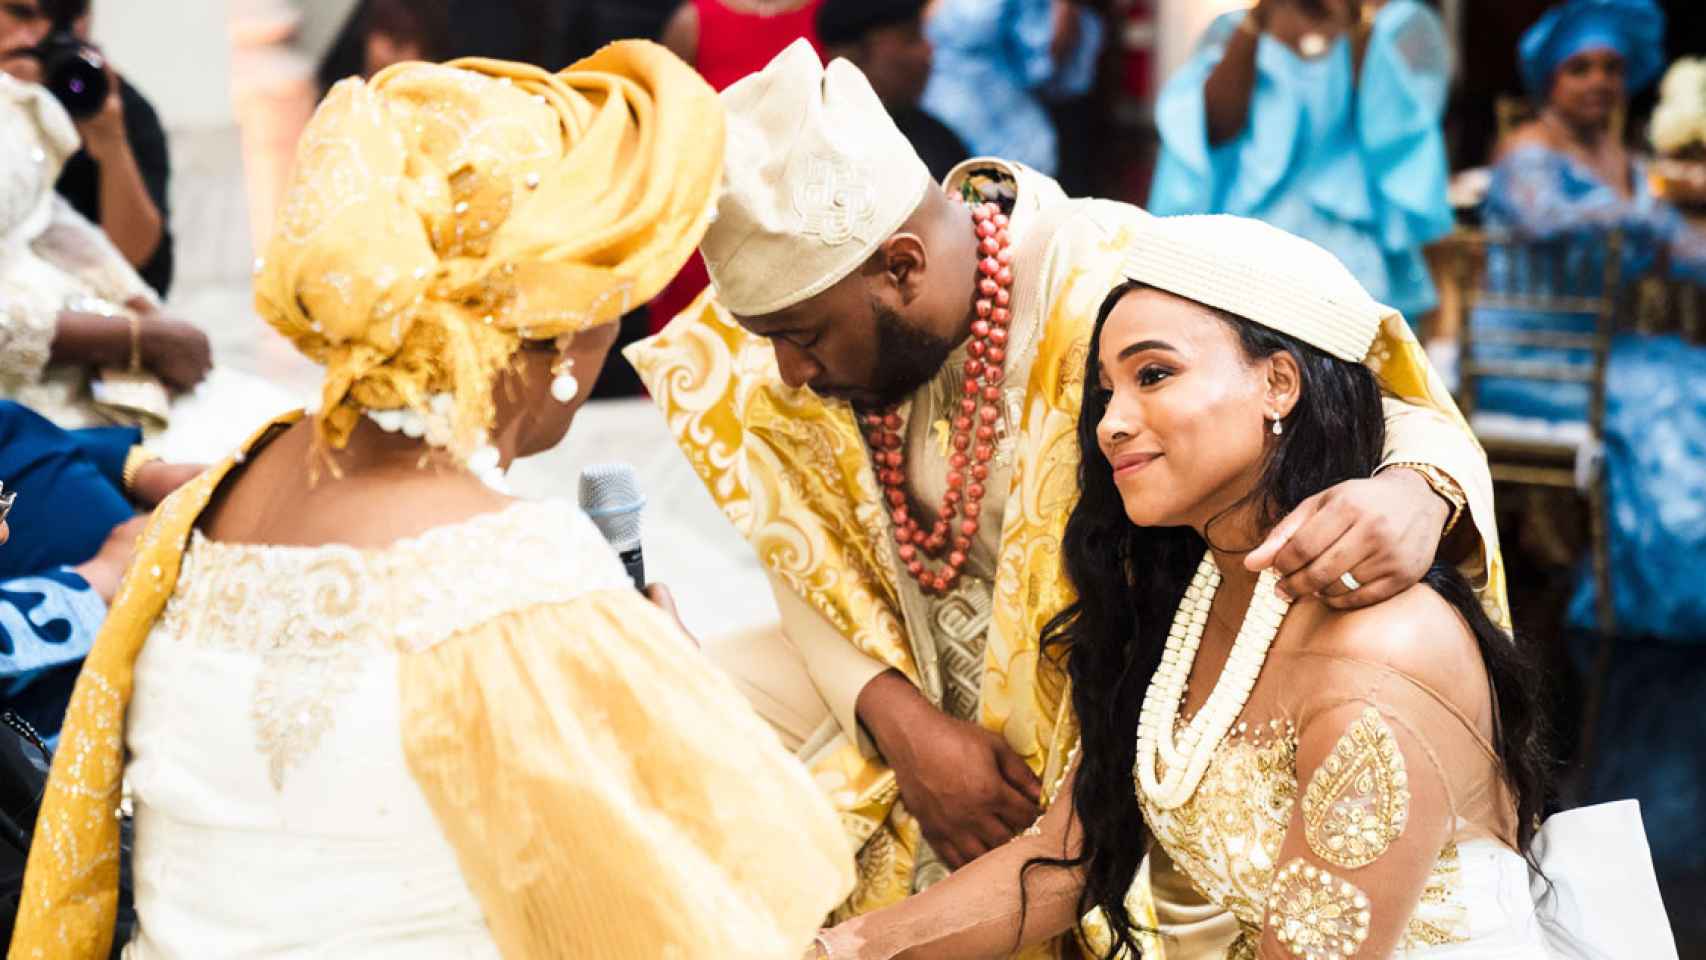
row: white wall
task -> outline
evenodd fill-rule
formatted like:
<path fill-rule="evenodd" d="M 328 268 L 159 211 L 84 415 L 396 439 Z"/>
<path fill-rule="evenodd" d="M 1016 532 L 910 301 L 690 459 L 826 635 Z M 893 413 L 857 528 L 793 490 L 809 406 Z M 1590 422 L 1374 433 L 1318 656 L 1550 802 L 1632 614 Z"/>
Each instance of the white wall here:
<path fill-rule="evenodd" d="M 152 103 L 167 132 L 172 166 L 170 200 L 176 271 L 167 309 L 208 329 L 252 330 L 249 278 L 253 257 L 239 131 L 233 100 L 231 31 L 228 0 L 93 0 L 92 35 L 114 64 Z M 226 357 L 215 335 L 216 354 Z"/>
<path fill-rule="evenodd" d="M 356 0 L 288 0 L 288 4 L 296 10 L 300 17 L 295 47 L 316 63 L 330 46 L 350 13 L 355 8 Z M 264 0 L 268 2 L 280 3 L 286 0 Z M 242 0 L 242 2 L 255 2 L 255 0 Z"/>
<path fill-rule="evenodd" d="M 105 49 L 113 63 L 149 97 L 169 130 L 226 126 L 233 120 L 230 89 L 230 43 L 225 0 L 93 0 L 93 38 Z"/>

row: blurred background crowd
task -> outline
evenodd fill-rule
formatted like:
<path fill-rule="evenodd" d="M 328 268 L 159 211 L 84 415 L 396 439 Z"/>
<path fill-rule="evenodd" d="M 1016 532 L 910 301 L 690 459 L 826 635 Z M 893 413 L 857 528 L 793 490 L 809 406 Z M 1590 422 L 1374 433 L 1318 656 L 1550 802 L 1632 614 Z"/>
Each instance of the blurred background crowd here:
<path fill-rule="evenodd" d="M 21 494 L 0 564 L 0 660 L 7 712 L 51 740 L 67 691 L 127 559 L 135 516 L 234 443 L 256 419 L 304 397 L 317 376 L 253 316 L 248 282 L 253 251 L 270 231 L 300 133 L 319 97 L 336 82 L 406 60 L 490 56 L 561 67 L 620 37 L 656 38 L 723 89 L 800 38 L 859 65 L 935 175 L 974 155 L 1000 155 L 1057 177 L 1069 193 L 1127 200 L 1160 214 L 1222 212 L 1261 218 L 1326 245 L 1413 323 L 1486 447 L 1499 488 L 1500 519 L 1518 631 L 1548 650 L 1561 693 L 1555 707 L 1573 801 L 1638 796 L 1683 956 L 1706 956 L 1706 846 L 1693 831 L 1706 807 L 1706 752 L 1697 733 L 1706 692 L 1706 143 L 1706 5 L 1694 0 L 815 0 L 94 0 L 93 10 L 47 0 L 0 0 L 0 67 L 13 77 L 0 100 L 0 479 Z M 570 447 L 525 468 L 522 489 L 563 493 L 590 454 L 639 464 L 659 505 L 648 538 L 697 633 L 715 634 L 775 618 L 760 572 L 680 459 L 626 364 L 613 360 Z M 33 84 L 52 80 L 55 48 L 98 47 L 116 81 L 61 130 L 40 122 Z M 660 298 L 624 319 L 626 341 L 659 329 L 707 283 L 695 261 Z"/>

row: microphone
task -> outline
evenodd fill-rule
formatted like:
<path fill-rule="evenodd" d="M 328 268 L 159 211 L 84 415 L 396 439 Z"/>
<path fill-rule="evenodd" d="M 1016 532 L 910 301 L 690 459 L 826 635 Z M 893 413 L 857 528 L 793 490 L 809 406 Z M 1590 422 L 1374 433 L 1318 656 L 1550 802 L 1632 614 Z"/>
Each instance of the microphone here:
<path fill-rule="evenodd" d="M 641 517 L 646 501 L 640 491 L 636 470 L 628 463 L 590 465 L 582 471 L 579 481 L 579 504 L 617 553 L 638 590 L 644 591 L 645 581 L 641 537 Z"/>

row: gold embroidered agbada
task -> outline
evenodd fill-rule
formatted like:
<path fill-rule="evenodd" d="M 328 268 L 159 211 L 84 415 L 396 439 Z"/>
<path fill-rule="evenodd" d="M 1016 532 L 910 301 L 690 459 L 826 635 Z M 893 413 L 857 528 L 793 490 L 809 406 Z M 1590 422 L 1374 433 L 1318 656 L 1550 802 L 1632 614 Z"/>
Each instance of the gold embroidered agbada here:
<path fill-rule="evenodd" d="M 345 950 L 354 956 L 673 957 L 797 957 L 852 880 L 846 838 L 804 772 L 670 621 L 637 594 L 589 520 L 571 505 L 520 504 L 374 550 L 212 542 L 195 528 L 209 501 L 272 430 L 183 488 L 154 517 L 76 686 L 40 815 L 10 957 L 93 958 L 108 955 L 118 894 L 120 781 L 135 775 L 139 957 Z M 292 191 L 256 283 L 259 312 L 327 371 L 316 433 L 337 448 L 366 412 L 408 409 L 438 416 L 445 446 L 460 454 L 477 447 L 493 424 L 492 382 L 525 340 L 547 340 L 610 322 L 673 276 L 705 228 L 720 169 L 721 113 L 711 89 L 684 64 L 653 43 L 615 44 L 562 74 L 489 61 L 407 65 L 335 88 L 304 136 Z"/>
<path fill-rule="evenodd" d="M 949 175 L 947 190 L 1010 197 L 1015 250 L 1014 315 L 1002 430 L 984 509 L 1001 515 L 999 531 L 975 549 L 962 586 L 945 598 L 925 598 L 901 570 L 863 437 L 849 408 L 781 382 L 771 346 L 740 328 L 709 291 L 658 336 L 628 351 L 692 465 L 777 583 L 786 639 L 764 655 L 796 657 L 824 701 L 825 722 L 796 736 L 798 752 L 837 806 L 859 853 L 859 885 L 837 916 L 853 916 L 894 902 L 943 874 L 899 799 L 895 779 L 859 732 L 852 704 L 864 682 L 886 669 L 900 670 L 938 704 L 1002 734 L 1053 791 L 1075 737 L 1063 670 L 1038 652 L 1041 627 L 1073 597 L 1058 559 L 1060 538 L 1077 492 L 1076 424 L 1090 332 L 1103 298 L 1120 280 L 1124 244 L 1147 213 L 1123 203 L 1068 199 L 1053 181 L 1014 163 L 974 159 Z M 1489 609 L 1504 612 L 1504 586 L 1485 458 L 1407 326 L 1396 319 L 1383 330 L 1368 359 L 1388 393 L 1388 463 L 1417 462 L 1436 466 L 1463 488 L 1482 547 L 1468 565 Z M 913 504 L 937 503 L 948 454 L 935 441 L 959 380 L 957 356 L 903 408 Z M 765 699 L 762 678 L 747 684 L 762 713 Z M 1140 889 L 1138 918 L 1150 917 Z"/>

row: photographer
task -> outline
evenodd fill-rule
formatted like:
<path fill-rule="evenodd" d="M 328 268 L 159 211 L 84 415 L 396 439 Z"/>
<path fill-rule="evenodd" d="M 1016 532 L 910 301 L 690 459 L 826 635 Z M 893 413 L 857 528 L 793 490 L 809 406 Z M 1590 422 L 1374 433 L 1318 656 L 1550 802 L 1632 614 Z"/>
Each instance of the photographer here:
<path fill-rule="evenodd" d="M 174 269 L 173 243 L 169 229 L 167 191 L 170 172 L 166 136 L 155 110 L 142 95 L 109 67 L 110 91 L 92 114 L 75 118 L 83 149 L 68 161 L 56 188 L 79 213 L 98 225 L 139 274 L 162 297 L 168 292 Z M 41 56 L 34 52 L 55 30 L 55 23 L 87 42 L 88 0 L 0 0 L 0 68 L 26 82 L 43 83 Z"/>
<path fill-rule="evenodd" d="M 74 428 L 113 422 L 138 423 L 137 414 L 169 420 L 167 391 L 180 395 L 201 383 L 211 367 L 210 344 L 200 329 L 161 313 L 157 298 L 102 231 L 83 218 L 53 188 L 65 161 L 77 150 L 79 140 L 64 107 L 45 89 L 0 73 L 0 236 L 5 237 L 5 256 L 0 257 L 0 397 L 20 401 L 63 427 Z"/>

